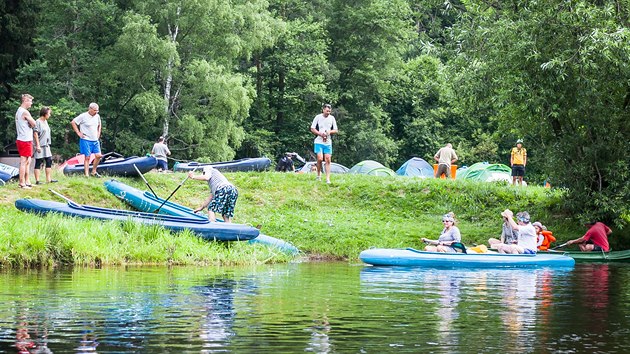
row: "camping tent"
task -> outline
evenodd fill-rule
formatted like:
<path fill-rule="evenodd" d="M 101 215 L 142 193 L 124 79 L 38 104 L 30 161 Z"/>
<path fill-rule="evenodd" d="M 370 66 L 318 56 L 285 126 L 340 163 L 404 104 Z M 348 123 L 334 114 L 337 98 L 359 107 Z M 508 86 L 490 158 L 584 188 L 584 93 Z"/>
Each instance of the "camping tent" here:
<path fill-rule="evenodd" d="M 310 173 L 317 162 L 315 161 L 310 161 L 305 163 L 302 167 L 296 170 L 297 173 Z M 349 169 L 343 165 L 332 162 L 331 163 L 331 173 L 347 173 Z"/>
<path fill-rule="evenodd" d="M 407 176 L 419 177 L 426 178 L 430 178 L 434 177 L 434 171 L 432 166 L 422 158 L 414 157 L 404 163 L 396 172 L 398 175 Z"/>
<path fill-rule="evenodd" d="M 457 172 L 456 179 L 463 179 L 488 182 L 503 181 L 510 183 L 512 182 L 511 172 L 511 168 L 503 164 L 490 164 L 486 162 L 476 163 L 469 167 L 463 167 L 458 169 Z"/>
<path fill-rule="evenodd" d="M 395 176 L 396 174 L 394 171 L 373 160 L 365 160 L 358 163 L 352 167 L 349 171 L 349 173 L 358 174 L 363 174 L 379 176 Z"/>

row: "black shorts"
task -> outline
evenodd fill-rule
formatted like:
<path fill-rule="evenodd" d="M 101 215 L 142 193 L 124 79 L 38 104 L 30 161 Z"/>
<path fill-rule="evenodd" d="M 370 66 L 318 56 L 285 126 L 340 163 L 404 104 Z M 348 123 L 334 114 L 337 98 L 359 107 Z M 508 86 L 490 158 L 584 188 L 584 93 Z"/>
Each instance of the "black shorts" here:
<path fill-rule="evenodd" d="M 525 172 L 525 166 L 523 165 L 513 165 L 512 168 L 512 176 L 515 177 L 520 176 L 520 177 L 524 176 Z"/>
<path fill-rule="evenodd" d="M 47 157 L 43 158 L 39 158 L 35 160 L 35 169 L 40 169 L 43 164 L 45 163 L 45 167 L 47 168 L 51 168 L 52 166 L 52 157 Z"/>
<path fill-rule="evenodd" d="M 603 251 L 603 248 L 599 246 L 594 244 L 591 240 L 584 242 L 587 244 L 593 244 L 594 246 L 593 251 L 595 251 L 599 252 Z"/>

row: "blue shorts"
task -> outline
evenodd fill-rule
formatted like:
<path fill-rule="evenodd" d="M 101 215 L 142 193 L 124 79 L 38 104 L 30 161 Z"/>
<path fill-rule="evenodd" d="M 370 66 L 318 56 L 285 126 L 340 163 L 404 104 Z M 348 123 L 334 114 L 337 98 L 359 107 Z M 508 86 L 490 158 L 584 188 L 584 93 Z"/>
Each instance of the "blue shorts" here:
<path fill-rule="evenodd" d="M 97 154 L 101 152 L 100 145 L 99 141 L 93 141 L 82 139 L 81 138 L 79 143 L 80 153 L 86 156 L 90 156 L 92 154 Z"/>
<path fill-rule="evenodd" d="M 314 149 L 314 153 L 317 154 L 321 154 L 319 153 L 325 154 L 332 155 L 332 145 L 330 145 L 315 143 Z"/>
<path fill-rule="evenodd" d="M 525 247 L 523 254 L 534 254 L 535 256 L 536 252 L 536 251 L 530 249 L 526 249 Z"/>
<path fill-rule="evenodd" d="M 238 192 L 236 188 L 228 185 L 220 188 L 216 190 L 215 194 L 208 207 L 208 210 L 218 213 L 226 217 L 230 217 L 230 218 L 234 216 L 234 211 L 238 196 Z"/>
<path fill-rule="evenodd" d="M 158 159 L 157 160 L 157 169 L 160 169 L 164 171 L 168 170 L 168 166 L 167 161 L 162 160 Z"/>

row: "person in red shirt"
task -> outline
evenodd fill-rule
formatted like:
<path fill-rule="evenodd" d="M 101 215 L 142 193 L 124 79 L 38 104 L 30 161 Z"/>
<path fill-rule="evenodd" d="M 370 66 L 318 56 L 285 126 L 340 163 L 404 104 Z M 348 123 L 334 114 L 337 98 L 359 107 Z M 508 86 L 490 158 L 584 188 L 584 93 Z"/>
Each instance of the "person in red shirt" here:
<path fill-rule="evenodd" d="M 584 224 L 590 228 L 582 237 L 567 242 L 567 245 L 575 244 L 579 244 L 580 249 L 582 252 L 601 251 L 608 252 L 610 249 L 608 240 L 608 236 L 613 232 L 610 228 L 601 222 L 592 222 Z"/>

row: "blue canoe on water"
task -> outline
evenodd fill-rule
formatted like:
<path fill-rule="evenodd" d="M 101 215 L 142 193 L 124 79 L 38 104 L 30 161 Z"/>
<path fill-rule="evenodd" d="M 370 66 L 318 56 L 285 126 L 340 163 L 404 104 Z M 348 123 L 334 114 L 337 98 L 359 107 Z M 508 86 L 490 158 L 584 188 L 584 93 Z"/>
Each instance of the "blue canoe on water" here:
<path fill-rule="evenodd" d="M 362 251 L 358 257 L 365 263 L 377 266 L 408 266 L 431 267 L 448 267 L 452 268 L 473 267 L 573 267 L 576 261 L 572 258 L 564 255 L 538 254 L 534 255 L 516 254 L 485 253 L 481 254 L 475 253 L 451 253 L 429 252 L 416 250 L 412 248 L 402 249 L 382 249 L 376 248 Z"/>
<path fill-rule="evenodd" d="M 157 159 L 152 156 L 143 156 L 141 157 L 133 156 L 125 158 L 124 157 L 104 159 L 106 161 L 101 161 L 97 167 L 97 171 L 99 174 L 113 176 L 138 176 L 138 172 L 135 167 L 142 173 L 149 172 L 157 166 Z M 63 170 L 64 174 L 84 174 L 84 164 L 75 164 L 73 165 L 67 165 Z M 92 170 L 92 166 L 90 163 L 90 174 Z"/>
<path fill-rule="evenodd" d="M 258 158 L 247 158 L 225 162 L 209 163 L 201 163 L 195 162 L 181 163 L 179 162 L 174 165 L 173 170 L 177 172 L 185 172 L 192 171 L 195 169 L 201 170 L 206 166 L 211 166 L 223 172 L 247 172 L 254 171 L 259 172 L 267 170 L 271 164 L 271 159 L 264 157 Z"/>
<path fill-rule="evenodd" d="M 151 192 L 138 190 L 115 179 L 104 181 L 104 183 L 108 191 L 134 208 L 140 211 L 153 213 L 159 208 L 158 214 L 161 214 L 200 219 L 198 220 L 208 221 L 207 215 L 194 213 L 193 209 L 181 205 L 155 196 Z M 259 236 L 248 241 L 251 243 L 258 243 L 274 247 L 288 254 L 294 255 L 299 253 L 299 249 L 290 243 L 264 234 L 259 234 Z"/>
<path fill-rule="evenodd" d="M 188 230 L 209 241 L 244 241 L 256 238 L 259 234 L 259 230 L 249 226 L 237 224 L 212 223 L 207 220 L 201 220 L 192 218 L 150 213 L 110 209 L 78 204 L 71 202 L 64 203 L 34 199 L 18 199 L 15 203 L 16 208 L 20 210 L 39 214 L 56 213 L 74 217 L 89 218 L 101 220 L 131 221 L 149 225 L 156 225 L 161 226 L 171 231 L 178 232 Z"/>

